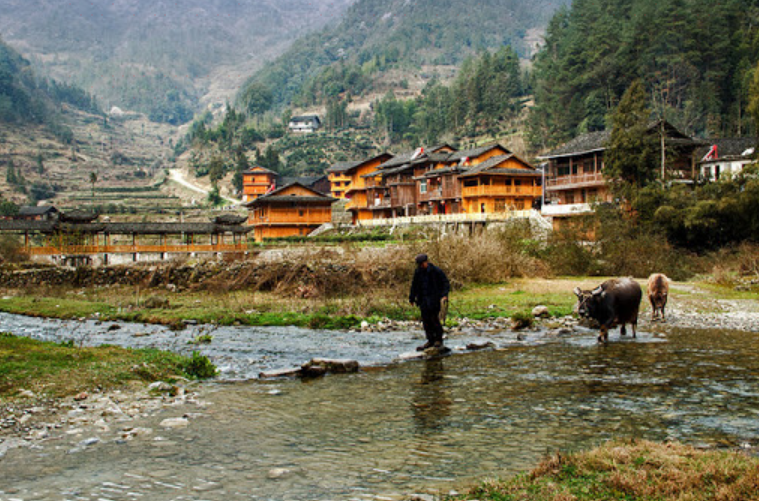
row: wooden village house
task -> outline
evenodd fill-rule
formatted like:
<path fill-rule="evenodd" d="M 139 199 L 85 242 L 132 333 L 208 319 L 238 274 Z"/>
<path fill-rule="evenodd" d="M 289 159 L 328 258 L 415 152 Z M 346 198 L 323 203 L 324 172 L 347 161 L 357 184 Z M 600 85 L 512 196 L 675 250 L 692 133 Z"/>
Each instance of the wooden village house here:
<path fill-rule="evenodd" d="M 394 156 L 377 165 L 377 157 L 365 162 L 353 162 L 347 167 L 339 163 L 331 169 L 346 178 L 350 176 L 348 194 L 352 196 L 348 208 L 352 212 L 354 223 L 366 220 L 425 215 L 480 214 L 506 213 L 513 210 L 529 209 L 541 195 L 541 174 L 527 162 L 519 158 L 501 145 L 493 144 L 479 148 L 459 151 L 449 145 L 440 145 L 425 151 L 421 148 Z M 333 194 L 344 186 L 333 186 Z M 334 177 L 335 181 L 343 183 L 343 179 Z M 370 169 L 368 165 L 376 165 L 375 169 Z M 361 171 L 355 168 L 363 164 Z"/>
<path fill-rule="evenodd" d="M 261 242 L 267 239 L 294 236 L 306 236 L 323 224 L 332 222 L 331 206 L 335 199 L 320 192 L 296 182 L 282 187 L 244 204 L 249 210 L 248 224 L 253 227 L 254 238 L 256 242 Z"/>
<path fill-rule="evenodd" d="M 541 157 L 548 162 L 545 184 L 545 192 L 546 204 L 543 208 L 543 214 L 555 217 L 565 217 L 590 212 L 592 204 L 598 202 L 612 202 L 612 194 L 604 174 L 604 155 L 611 136 L 611 131 L 600 131 L 581 135 Z M 656 135 L 657 139 L 662 145 L 662 160 L 664 167 L 664 178 L 680 182 L 692 182 L 697 176 L 694 152 L 702 143 L 687 136 L 665 121 L 661 120 L 648 125 L 649 134 Z"/>
<path fill-rule="evenodd" d="M 247 202 L 251 201 L 275 189 L 278 174 L 261 166 L 254 166 L 243 172 L 243 192 L 242 201 Z"/>

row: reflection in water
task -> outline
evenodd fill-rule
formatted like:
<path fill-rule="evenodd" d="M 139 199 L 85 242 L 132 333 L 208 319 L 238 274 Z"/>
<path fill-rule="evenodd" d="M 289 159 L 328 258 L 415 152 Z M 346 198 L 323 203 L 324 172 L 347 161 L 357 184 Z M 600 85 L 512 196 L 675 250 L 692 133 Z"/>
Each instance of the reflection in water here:
<path fill-rule="evenodd" d="M 611 438 L 675 439 L 692 444 L 759 444 L 759 415 L 755 410 L 759 392 L 759 338 L 751 333 L 715 331 L 677 331 L 665 341 L 640 332 L 637 339 L 623 339 L 598 347 L 594 332 L 535 346 L 515 346 L 504 350 L 456 355 L 443 359 L 401 363 L 380 371 L 330 376 L 305 383 L 292 379 L 205 386 L 203 397 L 209 407 L 170 409 L 123 425 L 154 430 L 130 441 L 120 440 L 120 423 L 109 432 L 65 430 L 61 440 L 41 441 L 36 449 L 13 449 L 0 462 L 0 491 L 10 486 L 18 499 L 149 500 L 201 499 L 336 500 L 399 498 L 409 493 L 456 488 L 475 479 L 507 475 L 531 468 L 548 451 L 585 449 Z M 190 413 L 190 426 L 178 429 L 163 429 L 161 420 Z"/>
<path fill-rule="evenodd" d="M 450 389 L 446 384 L 444 373 L 444 363 L 442 358 L 425 359 L 422 366 L 420 382 L 414 387 L 412 406 L 413 416 L 417 431 L 421 434 L 426 434 L 438 431 L 445 425 L 446 417 L 450 414 L 452 401 L 450 395 Z"/>

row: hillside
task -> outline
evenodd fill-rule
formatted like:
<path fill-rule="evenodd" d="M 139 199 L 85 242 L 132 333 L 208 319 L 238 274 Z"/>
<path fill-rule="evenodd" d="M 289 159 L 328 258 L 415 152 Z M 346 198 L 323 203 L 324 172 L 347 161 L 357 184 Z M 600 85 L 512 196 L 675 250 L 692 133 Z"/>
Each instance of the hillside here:
<path fill-rule="evenodd" d="M 545 47 L 536 57 L 533 74 L 536 106 L 532 112 L 531 133 L 534 144 L 541 149 L 563 142 L 581 133 L 605 129 L 622 95 L 634 79 L 640 78 L 645 86 L 650 108 L 656 117 L 663 117 L 690 135 L 731 137 L 752 134 L 754 124 L 747 110 L 750 99 L 752 75 L 759 60 L 759 4 L 754 0 L 729 0 L 717 6 L 709 0 L 635 0 L 628 2 L 608 2 L 604 0 L 584 0 L 558 12 L 548 27 Z"/>
<path fill-rule="evenodd" d="M 125 193 L 141 193 L 141 199 L 149 190 L 155 200 L 165 198 L 158 191 L 154 177 L 161 174 L 164 162 L 171 153 L 171 128 L 149 122 L 144 116 L 133 114 L 110 118 L 98 110 L 90 95 L 77 87 L 39 78 L 27 60 L 0 40 L 0 170 L 0 198 L 20 204 L 33 204 L 39 201 L 53 199 L 58 206 L 79 207 L 85 203 L 91 205 L 106 204 L 109 200 L 134 206 L 136 195 L 126 197 Z M 111 194 L 111 199 L 104 196 L 105 191 Z M 98 179 L 92 184 L 93 174 Z"/>
<path fill-rule="evenodd" d="M 300 39 L 283 55 L 251 78 L 247 86 L 260 82 L 274 92 L 274 105 L 289 105 L 294 99 L 297 105 L 307 106 L 345 92 L 357 95 L 369 90 L 377 76 L 393 68 L 417 70 L 423 65 L 446 66 L 459 64 L 467 57 L 484 50 L 510 45 L 523 57 L 529 57 L 534 51 L 541 30 L 559 6 L 567 4 L 568 0 L 541 0 L 530 2 L 511 0 L 359 0 L 345 12 L 339 24 Z M 433 69 L 427 76 L 428 80 L 434 76 Z"/>
<path fill-rule="evenodd" d="M 276 57 L 299 35 L 321 27 L 331 19 L 338 17 L 353 0 L 185 0 L 180 3 L 163 0 L 119 0 L 111 2 L 32 0 L 0 0 L 0 35 L 29 59 L 42 74 L 78 85 L 97 96 L 103 107 L 118 106 L 125 110 L 144 112 L 153 120 L 177 124 L 189 120 L 200 105 L 222 104 L 232 98 L 246 76 L 257 69 L 266 59 Z"/>

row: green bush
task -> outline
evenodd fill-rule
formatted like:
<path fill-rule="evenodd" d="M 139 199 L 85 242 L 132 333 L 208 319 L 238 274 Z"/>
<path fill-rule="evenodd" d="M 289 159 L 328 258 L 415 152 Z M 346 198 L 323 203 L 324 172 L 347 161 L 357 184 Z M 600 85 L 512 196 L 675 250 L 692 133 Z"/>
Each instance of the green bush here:
<path fill-rule="evenodd" d="M 192 357 L 188 358 L 181 363 L 181 369 L 188 375 L 195 378 L 202 379 L 216 377 L 218 370 L 215 365 L 211 362 L 209 358 L 193 350 Z"/>

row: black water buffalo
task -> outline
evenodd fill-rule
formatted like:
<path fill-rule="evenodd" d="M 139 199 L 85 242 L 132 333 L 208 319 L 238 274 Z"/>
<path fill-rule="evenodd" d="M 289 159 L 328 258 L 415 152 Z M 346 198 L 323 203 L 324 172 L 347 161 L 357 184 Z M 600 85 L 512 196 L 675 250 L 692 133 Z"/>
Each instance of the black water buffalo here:
<path fill-rule="evenodd" d="M 664 274 L 658 273 L 654 273 L 649 277 L 647 287 L 647 293 L 652 309 L 652 321 L 656 318 L 658 313 L 660 314 L 662 321 L 665 319 L 665 307 L 667 303 L 669 288 L 669 279 Z"/>
<path fill-rule="evenodd" d="M 594 319 L 600 323 L 600 334 L 598 338 L 598 342 L 608 342 L 608 330 L 620 325 L 620 335 L 626 335 L 625 324 L 630 323 L 632 327 L 633 337 L 636 337 L 636 329 L 639 309 L 642 297 L 642 291 L 640 285 L 631 278 L 609 279 L 591 291 L 584 291 L 577 287 L 574 291 L 578 298 L 577 311 L 581 317 Z"/>

